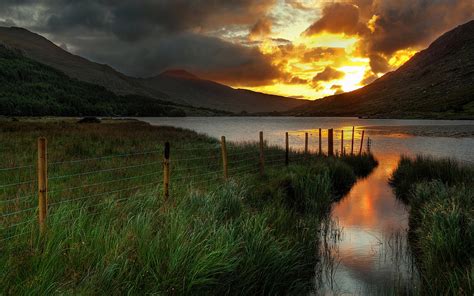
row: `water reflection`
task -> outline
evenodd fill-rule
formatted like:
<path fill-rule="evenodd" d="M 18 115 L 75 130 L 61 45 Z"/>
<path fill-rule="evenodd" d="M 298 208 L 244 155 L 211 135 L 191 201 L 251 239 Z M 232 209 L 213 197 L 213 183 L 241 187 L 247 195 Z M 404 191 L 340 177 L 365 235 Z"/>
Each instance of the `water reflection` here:
<path fill-rule="evenodd" d="M 396 167 L 400 156 L 393 153 L 377 153 L 379 165 L 372 174 L 365 179 L 359 181 L 345 197 L 333 206 L 331 214 L 333 232 L 339 229 L 340 234 L 337 239 L 328 239 L 323 236 L 322 253 L 324 259 L 321 265 L 318 287 L 318 294 L 332 295 L 347 294 L 376 295 L 397 293 L 410 294 L 413 286 L 416 282 L 416 275 L 406 240 L 408 216 L 405 206 L 396 200 L 387 181 L 393 171 Z"/>
<path fill-rule="evenodd" d="M 225 134 L 229 141 L 257 141 L 259 131 L 263 131 L 268 144 L 284 147 L 284 133 L 290 131 L 290 145 L 292 149 L 304 149 L 305 132 L 309 132 L 309 150 L 316 153 L 319 148 L 319 128 L 322 128 L 322 149 L 327 152 L 327 128 L 336 129 L 334 136 L 334 149 L 340 151 L 340 130 L 344 129 L 344 150 L 351 151 L 352 126 L 364 127 L 366 139 L 370 137 L 373 141 L 372 150 L 379 161 L 379 165 L 371 175 L 357 183 L 346 197 L 333 206 L 330 220 L 323 223 L 321 248 L 322 262 L 318 266 L 316 294 L 335 295 L 359 294 L 366 295 L 411 294 L 416 288 L 417 276 L 406 240 L 406 235 L 408 214 L 404 206 L 396 200 L 388 183 L 388 178 L 396 167 L 400 154 L 412 155 L 422 153 L 442 157 L 453 157 L 469 163 L 474 163 L 474 121 L 395 120 L 344 118 L 247 117 L 232 117 L 202 118 L 150 118 L 144 119 L 153 124 L 189 128 L 216 138 Z M 354 153 L 359 152 L 361 134 L 359 129 L 355 134 Z"/>

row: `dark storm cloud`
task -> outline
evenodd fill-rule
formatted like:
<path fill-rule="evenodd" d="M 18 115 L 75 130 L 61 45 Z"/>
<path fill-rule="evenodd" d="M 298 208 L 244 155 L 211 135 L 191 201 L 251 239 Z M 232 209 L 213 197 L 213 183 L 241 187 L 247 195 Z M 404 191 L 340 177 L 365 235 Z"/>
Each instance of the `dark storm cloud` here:
<path fill-rule="evenodd" d="M 371 58 L 371 65 L 374 73 L 388 71 L 386 58 L 397 51 L 411 47 L 419 49 L 425 47 L 441 34 L 453 28 L 474 18 L 474 1 L 469 0 L 353 0 L 344 3 L 340 2 L 331 3 L 325 6 L 322 12 L 322 16 L 309 27 L 304 34 L 311 35 L 323 32 L 338 33 L 344 33 L 350 35 L 358 35 L 362 38 L 359 43 L 359 50 L 362 54 Z"/>
<path fill-rule="evenodd" d="M 371 41 L 369 50 L 389 54 L 401 49 L 411 46 L 425 46 L 440 34 L 458 25 L 471 20 L 474 16 L 474 1 L 470 0 L 436 0 L 438 1 L 424 0 L 412 1 L 402 0 L 398 6 L 391 3 L 385 3 L 378 8 L 380 12 L 380 17 L 376 20 L 375 25 L 376 30 L 369 39 Z"/>
<path fill-rule="evenodd" d="M 45 34 L 55 42 L 69 48 L 75 53 L 101 63 L 107 63 L 127 74 L 138 76 L 150 76 L 155 75 L 169 68 L 184 68 L 208 78 L 228 83 L 238 83 L 251 82 L 255 85 L 270 81 L 280 73 L 257 49 L 232 43 L 209 35 L 211 31 L 222 28 L 229 30 L 233 28 L 252 27 L 267 11 L 274 4 L 275 0 L 233 0 L 229 1 L 185 0 L 147 0 L 143 1 L 127 0 L 120 1 L 106 0 L 84 0 L 80 1 L 68 0 L 18 1 L 6 0 L 1 3 L 0 20 L 8 15 L 16 22 L 15 16 L 26 13 L 32 16 L 29 22 L 22 19 L 23 23 L 28 23 L 28 28 L 41 34 Z"/>
<path fill-rule="evenodd" d="M 180 33 L 171 35 L 166 38 L 156 39 L 151 37 L 134 43 L 123 41 L 111 41 L 100 38 L 96 40 L 83 40 L 81 54 L 89 57 L 93 60 L 113 65 L 120 71 L 125 71 L 135 76 L 149 76 L 158 74 L 166 69 L 175 68 L 183 68 L 208 79 L 217 80 L 225 83 L 234 84 L 262 85 L 276 78 L 280 75 L 279 71 L 269 63 L 266 57 L 261 54 L 256 48 L 242 46 L 227 42 L 215 37 L 208 37 L 192 33 Z M 124 51 L 127 55 L 124 59 Z"/>
<path fill-rule="evenodd" d="M 327 66 L 323 71 L 319 73 L 313 78 L 313 82 L 326 81 L 328 81 L 342 78 L 345 76 L 344 72 L 339 71 L 329 66 Z"/>
<path fill-rule="evenodd" d="M 391 71 L 390 66 L 386 59 L 382 56 L 378 54 L 372 54 L 369 56 L 370 60 L 370 66 L 373 72 L 376 73 L 385 73 L 389 71 L 390 69 Z"/>
<path fill-rule="evenodd" d="M 364 24 L 360 22 L 359 8 L 353 4 L 347 3 L 333 3 L 333 4 L 325 6 L 322 12 L 322 17 L 310 26 L 303 34 L 310 36 L 324 32 L 333 33 L 344 33 L 350 35 L 359 34 L 363 34 L 367 29 Z"/>
<path fill-rule="evenodd" d="M 53 32 L 67 30 L 74 28 L 86 28 L 90 30 L 99 30 L 110 31 L 120 38 L 126 40 L 137 40 L 157 31 L 164 33 L 172 33 L 192 30 L 197 31 L 205 31 L 211 28 L 233 24 L 254 24 L 273 4 L 275 0 L 265 0 L 261 1 L 251 0 L 216 1 L 198 0 L 146 0 L 142 1 L 130 0 L 117 1 L 107 0 L 98 1 L 88 0 L 77 1 L 65 0 L 42 1 L 48 7 L 43 18 L 47 21 L 44 23 L 45 29 Z"/>
<path fill-rule="evenodd" d="M 266 37 L 270 35 L 272 30 L 272 20 L 269 18 L 265 17 L 258 20 L 256 24 L 251 28 L 249 35 L 249 39 L 253 40 L 257 39 L 261 39 Z"/>
<path fill-rule="evenodd" d="M 321 82 L 325 82 L 333 80 L 342 79 L 345 75 L 345 73 L 337 70 L 329 66 L 328 66 L 321 72 L 320 72 L 313 77 L 312 82 L 312 86 L 316 89 L 320 89 L 321 87 Z"/>

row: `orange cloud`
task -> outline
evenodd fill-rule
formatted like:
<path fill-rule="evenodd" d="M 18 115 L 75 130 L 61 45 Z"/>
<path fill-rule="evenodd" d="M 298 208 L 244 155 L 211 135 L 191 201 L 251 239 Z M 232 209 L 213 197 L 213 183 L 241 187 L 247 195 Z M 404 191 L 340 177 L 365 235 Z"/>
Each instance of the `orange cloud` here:
<path fill-rule="evenodd" d="M 329 81 L 343 78 L 345 76 L 345 72 L 339 71 L 329 66 L 328 66 L 321 72 L 317 73 L 314 77 L 312 81 L 317 87 L 321 81 Z"/>
<path fill-rule="evenodd" d="M 267 18 L 261 18 L 251 29 L 249 35 L 249 39 L 252 40 L 256 40 L 265 38 L 271 34 L 272 28 L 272 23 L 271 19 Z"/>
<path fill-rule="evenodd" d="M 364 34 L 368 28 L 364 24 L 360 22 L 359 8 L 355 5 L 348 3 L 339 3 L 337 2 L 332 4 L 325 6 L 322 12 L 323 16 L 309 27 L 303 34 L 307 36 L 315 35 L 323 32 L 334 33 L 344 33 L 348 35 Z"/>

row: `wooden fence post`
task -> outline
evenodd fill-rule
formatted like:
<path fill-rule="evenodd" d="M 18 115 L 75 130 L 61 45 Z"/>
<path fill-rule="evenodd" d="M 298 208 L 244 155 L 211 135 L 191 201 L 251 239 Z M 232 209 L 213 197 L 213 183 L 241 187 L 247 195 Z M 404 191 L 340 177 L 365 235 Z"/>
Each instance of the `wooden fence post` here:
<path fill-rule="evenodd" d="M 319 153 L 321 156 L 322 152 L 322 130 L 323 129 L 319 128 Z"/>
<path fill-rule="evenodd" d="M 170 143 L 166 141 L 164 149 L 163 171 L 163 178 L 164 198 L 166 202 L 169 198 L 169 193 L 170 173 Z"/>
<path fill-rule="evenodd" d="M 43 234 L 46 230 L 47 209 L 48 205 L 48 187 L 47 164 L 47 139 L 43 137 L 38 138 L 38 163 L 37 167 L 38 173 L 38 200 L 39 212 L 38 216 L 40 233 Z"/>
<path fill-rule="evenodd" d="M 285 137 L 285 149 L 286 147 L 285 154 L 285 165 L 288 166 L 289 164 L 289 137 L 288 132 L 286 132 Z"/>
<path fill-rule="evenodd" d="M 344 151 L 344 130 L 341 130 L 341 156 L 345 154 Z"/>
<path fill-rule="evenodd" d="M 364 131 L 363 129 L 362 134 L 360 145 L 360 148 L 359 155 L 363 154 L 362 153 L 363 145 L 365 130 Z"/>
<path fill-rule="evenodd" d="M 353 126 L 352 130 L 352 134 L 351 149 L 351 155 L 355 154 L 354 153 L 354 139 L 355 127 Z"/>
<path fill-rule="evenodd" d="M 221 139 L 221 149 L 222 155 L 223 167 L 224 179 L 227 180 L 228 178 L 228 162 L 227 155 L 226 140 L 225 136 L 222 136 Z"/>
<path fill-rule="evenodd" d="M 259 154 L 260 169 L 260 173 L 262 177 L 264 174 L 264 144 L 263 131 L 260 131 L 259 136 L 260 140 L 259 144 L 260 156 Z"/>
<path fill-rule="evenodd" d="M 333 138 L 333 129 L 328 129 L 328 156 L 332 156 L 334 155 Z"/>
<path fill-rule="evenodd" d="M 306 131 L 305 136 L 305 148 L 304 152 L 307 157 L 308 153 L 308 134 Z"/>

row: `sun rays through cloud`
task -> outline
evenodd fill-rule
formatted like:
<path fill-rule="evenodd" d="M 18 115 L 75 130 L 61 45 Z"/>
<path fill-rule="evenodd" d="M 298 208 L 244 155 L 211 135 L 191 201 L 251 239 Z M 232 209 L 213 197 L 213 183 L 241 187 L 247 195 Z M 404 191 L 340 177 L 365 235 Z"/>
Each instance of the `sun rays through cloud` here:
<path fill-rule="evenodd" d="M 338 1 L 300 0 L 188 1 L 184 0 L 108 1 L 71 1 L 63 0 L 51 1 L 41 0 L 37 1 L 10 1 L 0 4 L 0 25 L 25 27 L 41 34 L 63 48 L 94 61 L 110 65 L 125 74 L 137 77 L 151 77 L 169 69 L 184 69 L 202 78 L 216 81 L 234 87 L 305 99 L 318 99 L 326 96 L 357 89 L 398 68 L 411 58 L 415 53 L 425 48 L 441 34 L 474 17 L 474 5 L 472 0 L 442 0 L 436 1 L 414 0 L 350 0 Z"/>

